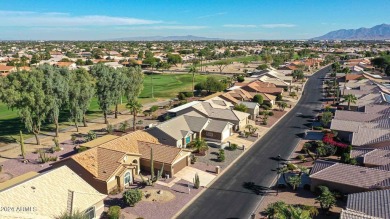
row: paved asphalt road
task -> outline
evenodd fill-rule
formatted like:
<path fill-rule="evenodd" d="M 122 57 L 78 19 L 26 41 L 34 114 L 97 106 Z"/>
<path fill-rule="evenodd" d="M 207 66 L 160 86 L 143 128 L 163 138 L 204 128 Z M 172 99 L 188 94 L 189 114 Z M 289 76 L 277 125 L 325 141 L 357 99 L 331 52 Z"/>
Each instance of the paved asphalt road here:
<path fill-rule="evenodd" d="M 321 109 L 321 88 L 322 82 L 320 79 L 329 71 L 330 67 L 327 67 L 314 74 L 307 82 L 304 93 L 297 106 L 288 114 L 264 136 L 243 156 L 186 209 L 178 218 L 189 219 L 208 219 L 237 218 L 248 219 L 253 212 L 261 199 L 263 194 L 271 184 L 277 174 L 275 170 L 278 164 L 276 157 L 280 154 L 282 158 L 287 158 L 293 150 L 304 132 L 310 124 L 310 118 L 316 115 L 315 110 Z M 248 189 L 243 186 L 244 183 L 252 182 L 256 185 Z"/>

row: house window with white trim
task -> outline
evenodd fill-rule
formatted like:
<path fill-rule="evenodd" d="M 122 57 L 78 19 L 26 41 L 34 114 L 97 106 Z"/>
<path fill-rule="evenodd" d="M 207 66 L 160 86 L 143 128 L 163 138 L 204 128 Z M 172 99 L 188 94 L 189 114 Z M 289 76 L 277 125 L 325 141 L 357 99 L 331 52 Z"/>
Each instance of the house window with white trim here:
<path fill-rule="evenodd" d="M 125 173 L 124 178 L 124 185 L 129 185 L 131 182 L 131 172 L 129 171 Z"/>
<path fill-rule="evenodd" d="M 95 207 L 93 206 L 89 208 L 85 211 L 85 214 L 84 214 L 86 218 L 91 219 L 95 218 L 96 216 L 95 211 Z"/>

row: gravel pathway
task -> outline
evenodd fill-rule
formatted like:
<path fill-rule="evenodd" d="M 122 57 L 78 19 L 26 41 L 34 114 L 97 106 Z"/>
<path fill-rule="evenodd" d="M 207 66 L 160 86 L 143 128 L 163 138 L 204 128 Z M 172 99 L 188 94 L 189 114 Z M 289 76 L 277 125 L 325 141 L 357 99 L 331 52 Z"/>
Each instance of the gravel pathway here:
<path fill-rule="evenodd" d="M 156 184 L 152 187 L 145 187 L 145 189 L 160 189 L 169 191 L 176 196 L 171 201 L 163 202 L 154 202 L 142 201 L 138 203 L 133 207 L 128 207 L 123 203 L 122 198 L 122 194 L 110 195 L 105 201 L 105 206 L 118 205 L 122 207 L 122 215 L 129 215 L 130 218 L 134 217 L 135 218 L 140 217 L 150 219 L 167 219 L 171 218 L 185 205 L 197 194 L 204 188 L 196 189 L 191 188 L 189 195 L 188 192 L 187 182 L 183 180 L 179 180 L 175 185 L 170 188 Z"/>

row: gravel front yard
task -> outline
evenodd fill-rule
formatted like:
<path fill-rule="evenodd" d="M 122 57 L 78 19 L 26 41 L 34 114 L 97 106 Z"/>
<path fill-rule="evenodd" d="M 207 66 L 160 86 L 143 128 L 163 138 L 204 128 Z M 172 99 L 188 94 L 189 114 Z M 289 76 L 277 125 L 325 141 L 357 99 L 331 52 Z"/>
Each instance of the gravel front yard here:
<path fill-rule="evenodd" d="M 244 150 L 239 149 L 232 151 L 225 149 L 225 161 L 223 162 L 219 162 L 217 158 L 218 156 L 219 150 L 220 149 L 216 148 L 209 147 L 209 150 L 208 150 L 206 155 L 204 156 L 199 156 L 198 158 L 198 162 L 200 162 L 204 163 L 209 166 L 219 166 L 223 169 L 222 170 L 224 169 L 238 157 L 243 151 Z M 215 171 L 215 167 L 214 170 L 212 171 Z M 195 168 L 197 167 L 195 166 L 194 166 Z"/>

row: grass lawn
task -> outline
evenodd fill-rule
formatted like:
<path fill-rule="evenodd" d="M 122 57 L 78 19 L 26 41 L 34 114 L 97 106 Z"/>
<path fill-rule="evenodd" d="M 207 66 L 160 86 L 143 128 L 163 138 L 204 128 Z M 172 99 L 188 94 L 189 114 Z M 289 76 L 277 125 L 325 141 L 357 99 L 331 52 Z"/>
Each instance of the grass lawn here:
<path fill-rule="evenodd" d="M 261 57 L 257 55 L 250 55 L 252 56 L 248 56 L 236 57 L 224 59 L 225 60 L 229 61 L 230 62 L 241 62 L 248 61 L 249 63 L 255 61 L 261 61 Z M 207 66 L 214 65 L 214 63 L 220 61 L 219 59 L 218 61 L 214 61 L 207 63 L 202 64 L 202 66 Z"/>
<path fill-rule="evenodd" d="M 190 92 L 192 88 L 192 74 L 153 74 L 154 94 L 154 99 L 151 98 L 151 75 L 145 75 L 144 88 L 140 96 L 140 100 L 142 104 L 152 103 L 163 99 L 174 98 L 179 93 L 177 92 L 186 91 Z M 17 137 L 19 130 L 24 130 L 24 133 L 26 133 L 24 126 L 20 119 L 16 110 L 13 111 L 7 108 L 5 104 L 0 102 L 0 142 L 6 143 L 12 140 L 9 136 Z M 102 113 L 99 107 L 98 102 L 96 97 L 94 97 L 91 102 L 89 109 L 87 112 L 87 119 L 91 120 L 97 118 L 102 117 Z M 74 124 L 69 119 L 69 113 L 66 111 L 62 111 L 60 118 L 60 129 Z M 53 131 L 54 125 L 50 123 L 42 126 L 42 131 Z M 195 83 L 205 81 L 208 75 L 200 75 L 196 75 Z M 125 108 L 126 98 L 123 98 L 123 104 L 119 106 L 119 110 L 124 110 Z M 222 79 L 226 76 L 214 75 L 217 77 Z M 24 137 L 29 137 L 30 135 Z"/>

